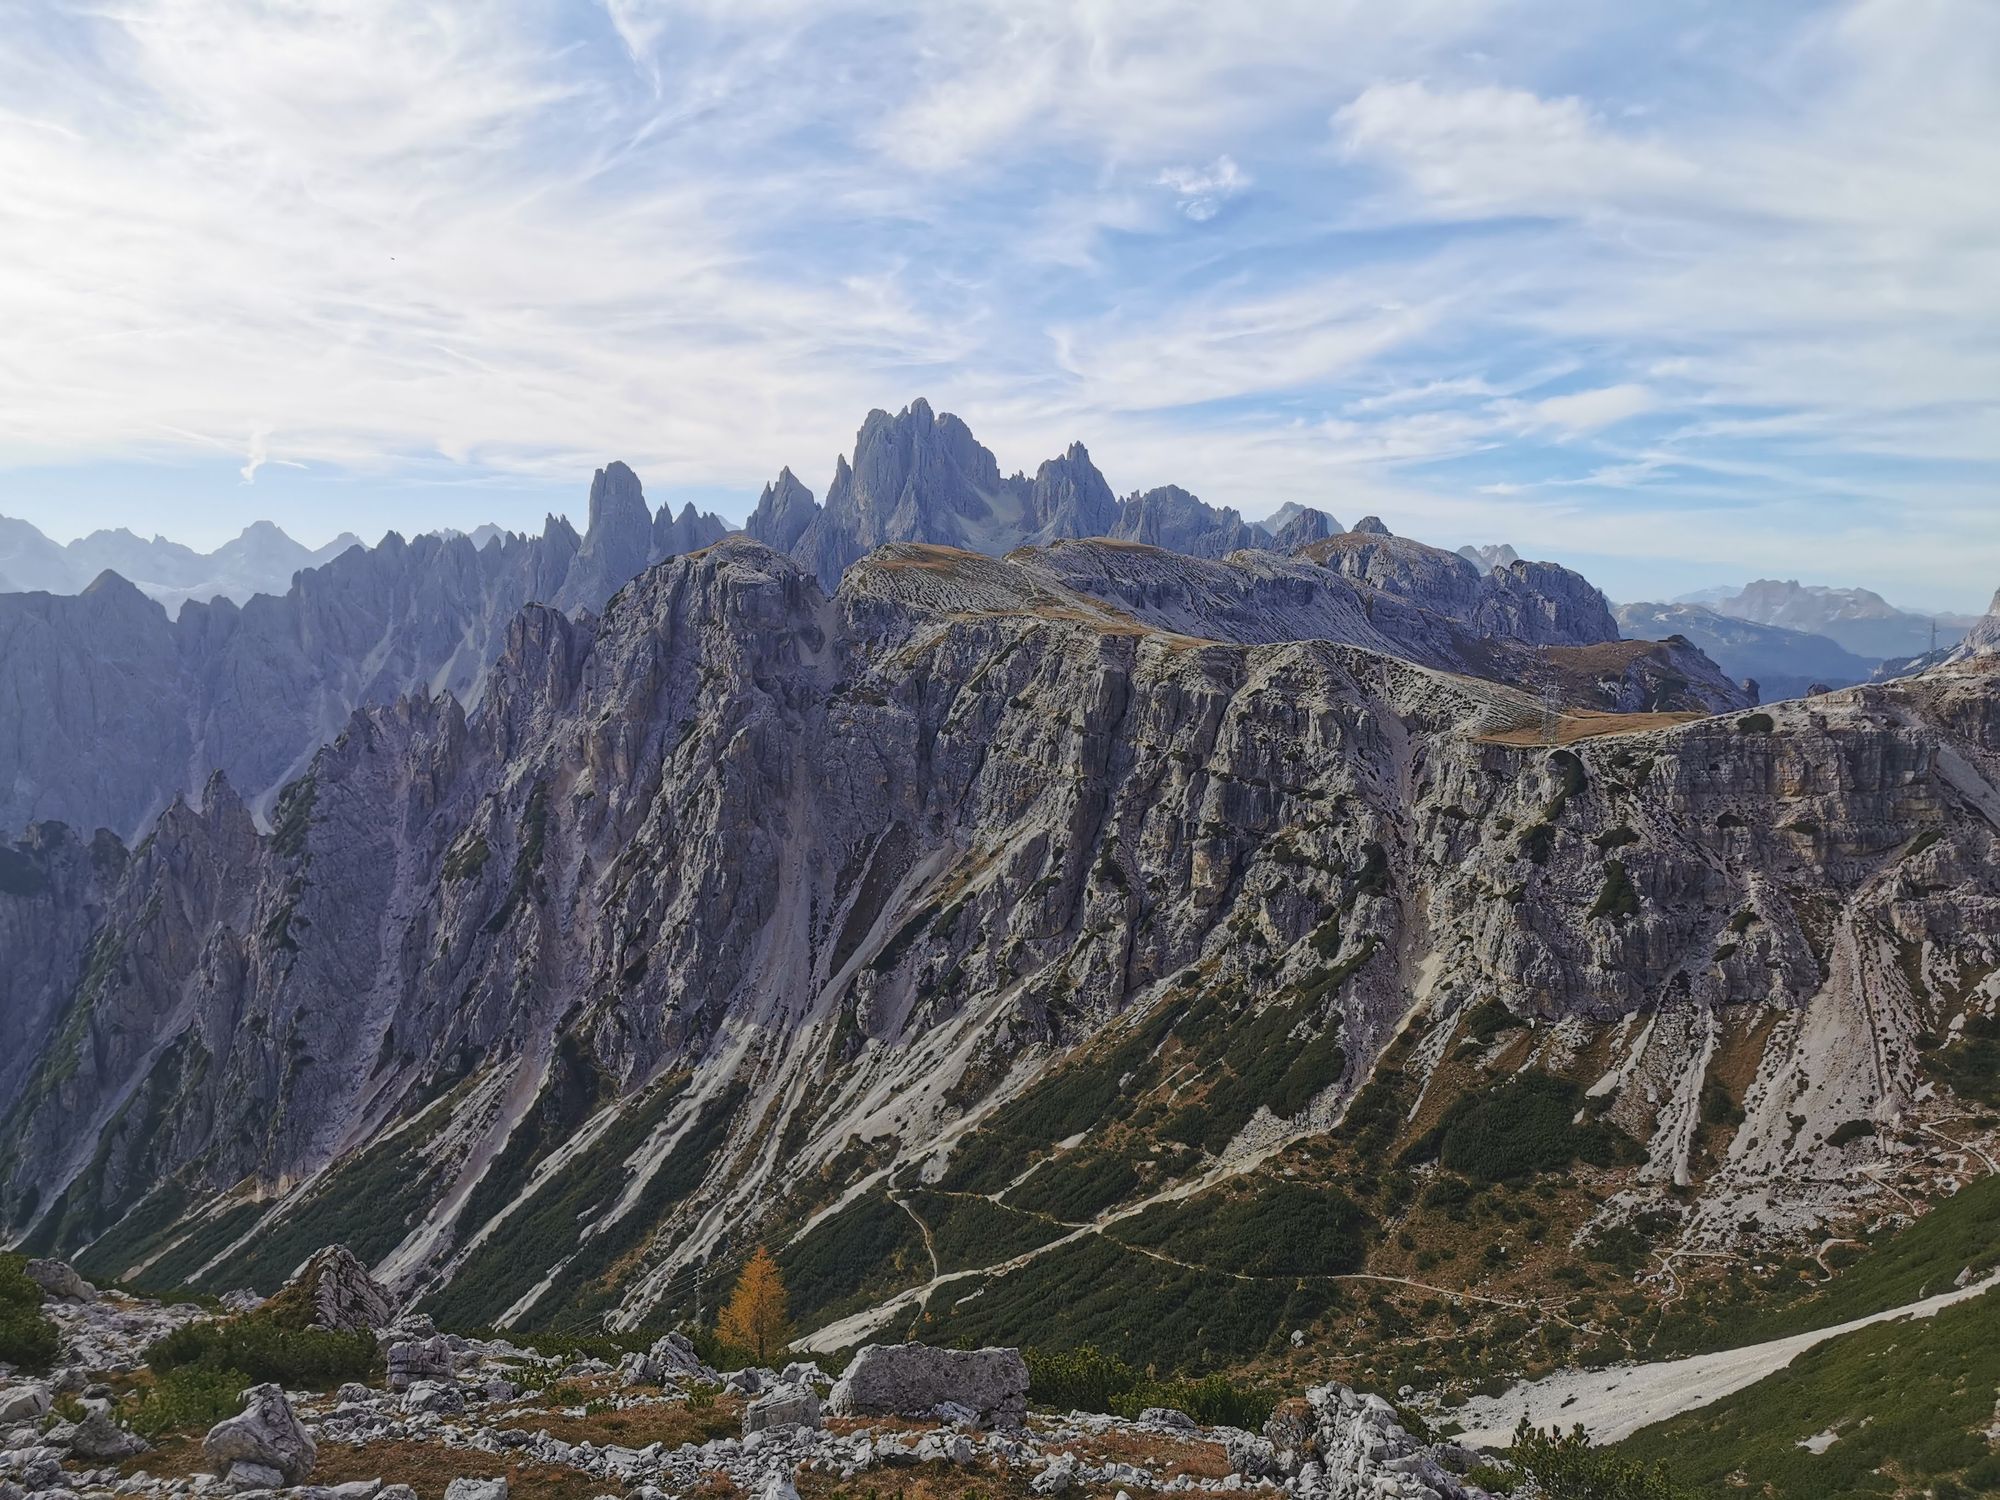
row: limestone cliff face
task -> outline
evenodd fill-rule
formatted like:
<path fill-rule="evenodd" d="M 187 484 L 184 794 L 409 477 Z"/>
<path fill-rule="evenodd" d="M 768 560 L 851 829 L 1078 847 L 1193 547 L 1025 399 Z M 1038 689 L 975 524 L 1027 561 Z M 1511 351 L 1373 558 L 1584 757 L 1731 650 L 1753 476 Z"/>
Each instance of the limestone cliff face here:
<path fill-rule="evenodd" d="M 1231 509 L 1213 507 L 1173 485 L 1118 500 L 1080 442 L 1040 466 L 1034 477 L 1001 474 L 996 460 L 955 414 L 937 413 L 920 398 L 898 414 L 872 410 L 857 434 L 852 461 L 840 455 L 823 506 L 786 470 L 763 493 L 744 529 L 750 536 L 790 555 L 832 591 L 847 568 L 885 543 L 921 543 L 999 555 L 1018 547 L 1075 538 L 1113 537 L 1198 556 L 1217 557 L 1241 548 L 1276 546 L 1272 536 Z M 1298 533 L 1325 535 L 1323 516 L 1316 531 L 1309 524 Z"/>
<path fill-rule="evenodd" d="M 268 814 L 277 785 L 297 775 L 357 706 L 443 690 L 471 700 L 521 608 L 534 600 L 593 610 L 652 561 L 718 540 L 725 527 L 713 516 L 652 517 L 630 468 L 615 463 L 598 474 L 591 491 L 591 529 L 583 537 L 554 517 L 538 538 L 504 534 L 479 547 L 465 536 L 386 537 L 376 548 L 349 547 L 324 565 L 299 572 L 286 594 L 185 603 L 176 618 L 115 573 L 106 573 L 79 595 L 0 595 L 0 696 L 21 709 L 0 724 L 0 830 L 51 819 L 136 837 L 178 795 L 196 795 L 211 771 L 221 768 L 260 814 Z"/>
<path fill-rule="evenodd" d="M 1115 598 L 1076 548 L 1005 561 L 933 548 L 891 548 L 853 569 L 832 597 L 799 565 L 745 538 L 649 570 L 596 617 L 524 609 L 469 715 L 448 693 L 362 709 L 278 798 L 265 836 L 224 782 L 172 807 L 135 851 L 46 830 L 9 868 L 43 872 L 0 891 L 0 937 L 36 955 L 9 991 L 34 1057 L 4 1116 L 4 1221 L 17 1240 L 97 1255 L 91 1267 L 252 1281 L 336 1217 L 384 1276 L 486 1322 L 584 1306 L 632 1321 L 684 1291 L 687 1262 L 762 1221 L 778 1228 L 897 1163 L 920 1164 L 1077 1044 L 1190 984 L 1304 1007 L 1288 1036 L 1340 1035 L 1283 1103 L 1232 1124 L 1223 1158 L 1333 1122 L 1394 1038 L 1425 1037 L 1406 1069 L 1438 1067 L 1456 1016 L 1489 999 L 1543 1023 L 1537 1046 L 1601 1059 L 1612 1115 L 1647 1146 L 1649 1181 L 1689 1176 L 1692 1111 L 1718 1048 L 1753 1048 L 1744 1124 L 1703 1201 L 1782 1217 L 1805 1182 L 1859 1190 L 1831 1125 L 1852 1115 L 1894 1120 L 1951 1098 L 1926 1058 L 1993 997 L 2000 728 L 1993 678 L 1969 671 L 1547 748 L 1533 742 L 1530 696 L 1336 638 L 1235 642 L 1152 621 L 1143 580 Z M 1313 596 L 1343 630 L 1370 624 L 1339 591 Z M 1279 559 L 1254 584 L 1302 587 Z M 1237 618 L 1220 587 L 1203 620 Z"/>

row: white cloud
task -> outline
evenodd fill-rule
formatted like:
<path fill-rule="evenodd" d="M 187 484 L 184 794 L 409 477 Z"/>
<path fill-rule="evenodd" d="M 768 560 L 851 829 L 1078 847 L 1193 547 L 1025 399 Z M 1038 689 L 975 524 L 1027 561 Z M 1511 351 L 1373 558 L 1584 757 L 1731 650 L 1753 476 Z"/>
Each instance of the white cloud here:
<path fill-rule="evenodd" d="M 1083 0 L 603 0 L 598 12 L 525 0 L 127 0 L 27 7 L 0 59 L 0 464 L 17 467 L 227 453 L 249 482 L 270 462 L 310 463 L 316 473 L 398 474 L 417 459 L 464 474 L 572 478 L 617 453 L 660 491 L 678 484 L 749 494 L 780 463 L 824 467 L 867 409 L 923 394 L 962 411 L 1011 468 L 1084 438 L 1119 486 L 1175 480 L 1248 510 L 1294 498 L 1515 537 L 1588 536 L 1604 551 L 1637 537 L 1777 566 L 1810 535 L 1783 508 L 1826 493 L 1919 536 L 1954 535 L 1949 565 L 1980 596 L 2000 571 L 1990 500 L 2000 463 L 2000 196 L 2000 5 L 1964 0 L 1738 8 L 1693 30 L 1673 8 L 1587 6 L 1578 0 L 1275 0 L 1249 7 Z M 1873 530 L 1828 528 L 1812 542 L 1859 571 L 1887 555 Z M 1706 506 L 1700 528 L 1636 521 L 1638 507 Z M 1254 170 L 1257 214 L 1216 211 L 1247 186 Z"/>
<path fill-rule="evenodd" d="M 1487 85 L 1442 90 L 1419 80 L 1371 85 L 1335 114 L 1332 122 L 1345 156 L 1394 168 L 1430 210 L 1449 216 L 1526 212 L 1589 213 L 1608 196 L 1623 199 L 1685 189 L 1700 177 L 1695 167 L 1658 143 L 1609 132 L 1581 101 L 1573 97 L 1544 98 L 1528 90 Z"/>
<path fill-rule="evenodd" d="M 1176 197 L 1178 210 L 1194 222 L 1205 222 L 1215 216 L 1223 202 L 1248 188 L 1252 180 L 1229 155 L 1220 155 L 1206 168 L 1187 167 L 1170 167 L 1160 173 L 1156 183 L 1171 190 Z"/>
<path fill-rule="evenodd" d="M 1523 413 L 1531 425 L 1554 428 L 1572 434 L 1593 432 L 1657 408 L 1659 402 L 1655 393 L 1642 385 L 1622 384 L 1549 397 L 1527 404 Z"/>

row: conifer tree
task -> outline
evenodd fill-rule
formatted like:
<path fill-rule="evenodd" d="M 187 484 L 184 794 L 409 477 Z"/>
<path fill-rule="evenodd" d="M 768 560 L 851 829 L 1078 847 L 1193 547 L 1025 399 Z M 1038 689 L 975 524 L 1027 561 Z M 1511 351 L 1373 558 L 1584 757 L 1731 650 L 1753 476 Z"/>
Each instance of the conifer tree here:
<path fill-rule="evenodd" d="M 778 1266 L 766 1248 L 759 1246 L 741 1273 L 718 1320 L 717 1333 L 723 1341 L 753 1355 L 759 1364 L 766 1364 L 789 1344 L 794 1332 L 787 1318 L 788 1298 Z"/>

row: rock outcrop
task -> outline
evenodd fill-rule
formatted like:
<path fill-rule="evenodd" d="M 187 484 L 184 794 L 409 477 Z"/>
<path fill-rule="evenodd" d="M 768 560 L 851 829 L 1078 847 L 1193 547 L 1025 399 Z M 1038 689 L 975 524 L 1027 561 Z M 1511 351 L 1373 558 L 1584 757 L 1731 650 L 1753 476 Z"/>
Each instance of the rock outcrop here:
<path fill-rule="evenodd" d="M 87 1302 L 96 1300 L 97 1290 L 68 1263 L 57 1259 L 28 1259 L 23 1268 L 24 1274 L 49 1296 L 74 1301 Z"/>
<path fill-rule="evenodd" d="M 899 1345 L 867 1345 L 860 1349 L 833 1389 L 827 1407 L 833 1414 L 847 1416 L 929 1416 L 946 1406 L 970 1411 L 981 1426 L 1019 1426 L 1027 1410 L 1028 1370 L 1021 1353 L 1014 1349 L 954 1350 L 907 1342 Z"/>
<path fill-rule="evenodd" d="M 371 1277 L 367 1268 L 343 1245 L 333 1245 L 316 1252 L 301 1265 L 273 1300 L 273 1310 L 297 1308 L 310 1311 L 303 1320 L 306 1326 L 337 1331 L 372 1331 L 389 1326 L 396 1314 L 396 1301 L 390 1292 Z"/>
<path fill-rule="evenodd" d="M 794 558 L 831 592 L 847 569 L 877 547 L 892 543 L 935 544 L 992 555 L 1066 538 L 1113 537 L 1212 558 L 1245 547 L 1273 545 L 1269 535 L 1231 510 L 1212 507 L 1172 485 L 1118 500 L 1080 442 L 1040 466 L 1032 480 L 1020 473 L 1003 477 L 992 453 L 977 442 L 965 422 L 918 399 L 896 415 L 872 410 L 857 434 L 852 459 L 840 456 L 822 506 L 787 468 L 765 489 L 745 527 L 747 534 Z"/>

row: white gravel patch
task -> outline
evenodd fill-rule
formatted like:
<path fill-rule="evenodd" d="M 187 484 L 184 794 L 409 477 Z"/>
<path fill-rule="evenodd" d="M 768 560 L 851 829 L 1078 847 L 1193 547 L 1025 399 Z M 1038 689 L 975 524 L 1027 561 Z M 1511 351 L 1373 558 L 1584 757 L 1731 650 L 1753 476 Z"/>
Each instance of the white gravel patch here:
<path fill-rule="evenodd" d="M 1732 1350 L 1648 1364 L 1560 1372 L 1538 1381 L 1520 1383 L 1498 1397 L 1475 1397 L 1455 1414 L 1466 1430 L 1456 1440 L 1471 1447 L 1504 1448 L 1523 1414 L 1535 1427 L 1568 1429 L 1580 1423 L 1594 1443 L 1613 1443 L 1651 1424 L 1711 1403 L 1748 1386 L 1785 1367 L 1801 1353 L 1826 1340 L 1887 1320 L 1927 1317 L 1948 1306 L 1986 1292 L 2000 1282 L 1999 1274 L 1918 1302 L 1831 1327 Z"/>

